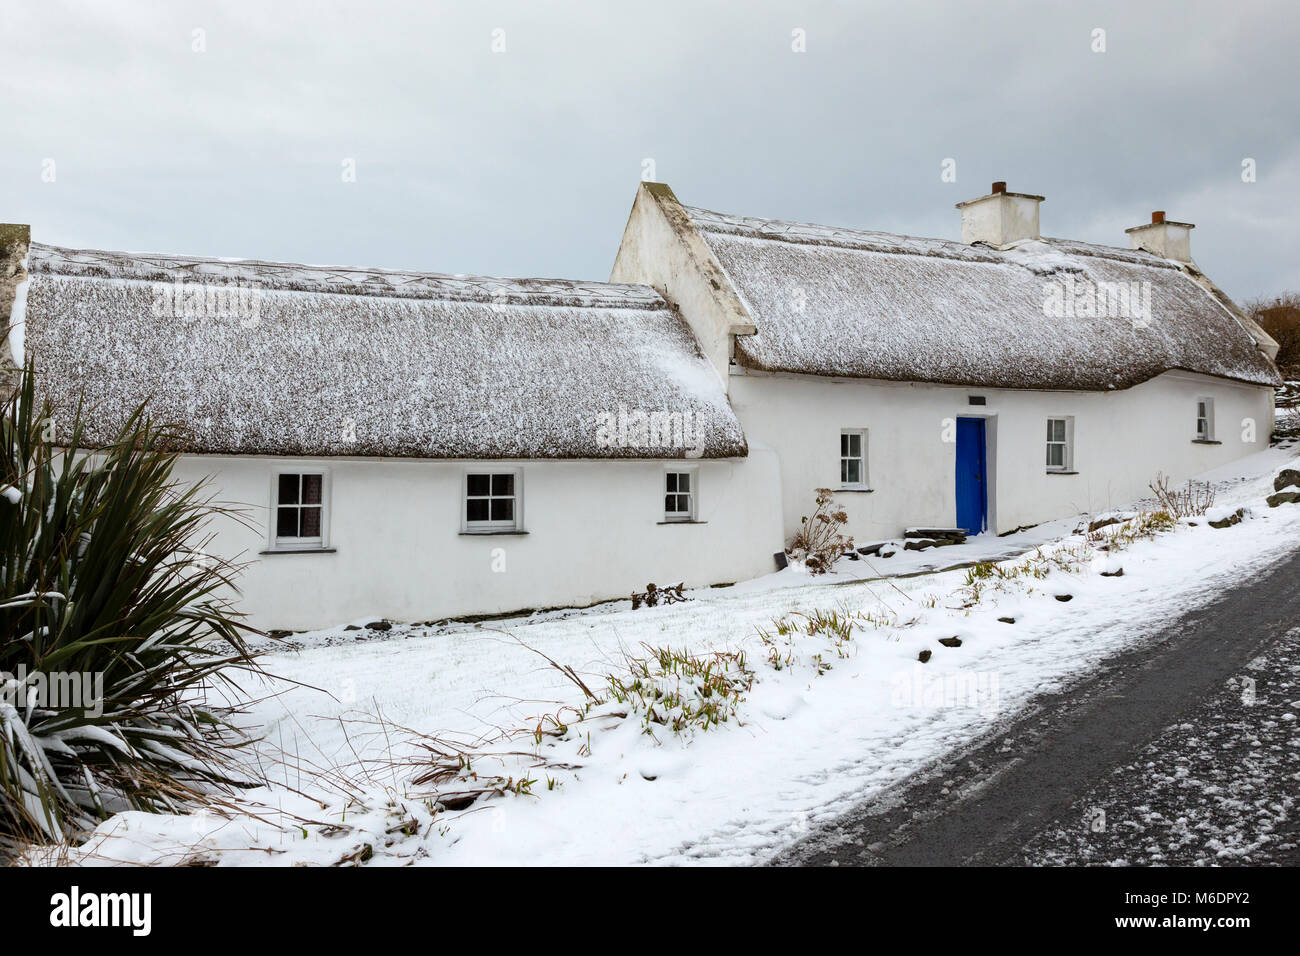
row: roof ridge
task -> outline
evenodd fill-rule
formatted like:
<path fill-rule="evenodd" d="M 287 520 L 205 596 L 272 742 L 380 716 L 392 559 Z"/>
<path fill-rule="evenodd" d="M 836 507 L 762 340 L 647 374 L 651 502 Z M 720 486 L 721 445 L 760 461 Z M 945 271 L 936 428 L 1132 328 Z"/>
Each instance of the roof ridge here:
<path fill-rule="evenodd" d="M 1075 254 L 1095 257 L 1177 271 L 1185 271 L 1182 264 L 1156 255 L 1143 249 L 1129 249 L 1081 240 L 1058 237 L 1042 237 L 1040 241 L 1059 248 L 1063 248 Z"/>
<path fill-rule="evenodd" d="M 983 245 L 969 245 L 955 240 L 913 236 L 876 230 L 826 226 L 806 222 L 734 215 L 688 206 L 686 212 L 701 231 L 812 245 L 819 245 L 884 253 L 920 255 L 974 262 L 1027 264 L 1020 258 L 1009 257 L 1007 253 L 1023 247 L 1029 240 L 1002 250 Z M 1150 253 L 1070 239 L 1043 237 L 1037 241 L 1081 255 L 1174 269 L 1178 266 Z"/>
<path fill-rule="evenodd" d="M 495 277 L 345 266 L 317 265 L 253 259 L 241 259 L 70 248 L 33 242 L 29 250 L 29 272 L 40 274 L 163 282 L 208 279 L 254 285 L 270 290 L 311 292 L 448 301 L 625 308 L 668 308 L 664 299 L 650 285 L 553 278 Z"/>
<path fill-rule="evenodd" d="M 952 258 L 992 262 L 1002 261 L 995 251 L 984 247 L 971 246 L 950 240 L 909 236 L 881 231 L 827 226 L 806 222 L 734 215 L 688 206 L 684 210 L 702 231 L 738 235 L 751 234 L 755 237 L 801 244 L 835 246 L 885 252 L 900 252 L 934 256 L 949 251 L 955 253 Z"/>

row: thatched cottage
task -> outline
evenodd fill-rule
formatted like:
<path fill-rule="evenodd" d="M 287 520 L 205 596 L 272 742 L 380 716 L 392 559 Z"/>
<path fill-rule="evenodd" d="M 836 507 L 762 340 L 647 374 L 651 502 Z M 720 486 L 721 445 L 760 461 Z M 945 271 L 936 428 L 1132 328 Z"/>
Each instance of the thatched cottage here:
<path fill-rule="evenodd" d="M 663 184 L 643 184 L 637 196 L 611 279 L 648 283 L 678 308 L 717 370 L 751 446 L 773 448 L 781 460 L 783 529 L 790 534 L 807 511 L 811 487 L 838 487 L 858 538 L 896 536 L 908 525 L 1003 532 L 1052 517 L 1122 505 L 1143 493 L 1158 470 L 1178 480 L 1266 447 L 1272 428 L 1277 344 L 1196 268 L 1189 253 L 1191 224 L 1166 221 L 1163 212 L 1128 232 L 1130 249 L 1041 237 L 1038 224 L 1041 196 L 1012 193 L 996 182 L 988 195 L 960 204 L 962 243 L 735 216 L 682 206 Z"/>
<path fill-rule="evenodd" d="M 1160 471 L 1178 480 L 1265 447 L 1271 430 L 1276 345 L 1193 265 L 1187 224 L 1154 219 L 1130 231 L 1129 250 L 1040 237 L 1037 196 L 995 190 L 961 206 L 962 243 L 725 215 L 681 205 L 666 185 L 641 184 L 609 283 L 475 277 L 58 248 L 29 241 L 25 227 L 0 227 L 0 310 L 12 315 L 11 352 L 36 358 L 44 390 L 65 414 L 83 397 L 92 408 L 87 437 L 102 442 L 138 403 L 148 400 L 153 417 L 188 429 L 180 478 L 209 478 L 219 499 L 245 507 L 246 522 L 222 522 L 211 548 L 247 562 L 240 601 L 257 625 L 301 629 L 372 615 L 409 620 L 591 602 L 623 595 L 649 581 L 730 582 L 765 573 L 822 486 L 837 489 L 858 540 L 892 536 L 917 524 L 998 533 L 1053 517 L 1123 504 Z"/>

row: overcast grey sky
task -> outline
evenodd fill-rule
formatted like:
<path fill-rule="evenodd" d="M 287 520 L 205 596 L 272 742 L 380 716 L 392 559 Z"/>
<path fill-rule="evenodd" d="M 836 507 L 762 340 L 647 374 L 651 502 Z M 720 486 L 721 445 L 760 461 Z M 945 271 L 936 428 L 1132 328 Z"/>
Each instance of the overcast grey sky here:
<path fill-rule="evenodd" d="M 984 194 L 994 178 L 1044 196 L 1043 233 L 1124 245 L 1123 229 L 1164 208 L 1171 219 L 1194 221 L 1193 254 L 1204 269 L 1239 300 L 1300 287 L 1300 7 L 1291 2 L 1051 3 L 897 2 L 470 2 L 416 3 L 250 2 L 62 3 L 52 0 L 5 0 L 1 44 L 0 221 L 30 222 L 36 239 L 56 244 L 502 275 L 606 279 L 646 158 L 685 203 L 741 214 L 958 238 L 956 202 Z M 940 180 L 944 159 L 956 160 L 957 182 Z M 1245 159 L 1255 160 L 1257 181 L 1242 182 Z M 806 53 L 792 50 L 794 30 L 805 31 Z M 355 161 L 356 182 L 344 182 L 344 160 Z M 1094 52 L 1096 28 L 1105 29 L 1105 52 Z"/>

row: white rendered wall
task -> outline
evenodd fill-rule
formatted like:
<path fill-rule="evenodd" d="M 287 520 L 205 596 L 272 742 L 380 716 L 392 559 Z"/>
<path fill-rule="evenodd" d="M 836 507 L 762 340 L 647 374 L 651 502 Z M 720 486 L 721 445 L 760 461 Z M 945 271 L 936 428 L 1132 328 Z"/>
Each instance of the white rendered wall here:
<path fill-rule="evenodd" d="M 839 435 L 842 428 L 867 428 L 870 494 L 845 492 L 837 496 L 850 515 L 850 532 L 861 542 L 899 535 L 907 526 L 952 526 L 955 521 L 955 443 L 944 440 L 945 420 L 965 416 L 987 417 L 990 529 L 1002 532 L 1055 517 L 1121 506 L 1144 493 L 1158 470 L 1177 481 L 1266 447 L 1272 424 L 1272 391 L 1184 373 L 1169 373 L 1130 390 L 1109 393 L 984 390 L 796 376 L 732 375 L 732 398 L 751 446 L 749 459 L 721 461 L 502 462 L 523 468 L 524 536 L 461 535 L 461 476 L 472 463 L 351 459 L 297 459 L 185 456 L 175 474 L 187 482 L 211 475 L 217 499 L 246 504 L 252 530 L 222 520 L 210 552 L 254 562 L 241 575 L 239 605 L 258 627 L 301 629 L 378 616 L 403 621 L 586 603 L 623 596 L 649 582 L 703 585 L 741 580 L 773 570 L 772 557 L 811 508 L 814 487 L 839 485 Z M 329 467 L 329 554 L 263 554 L 273 471 L 295 463 Z M 699 468 L 699 525 L 663 525 L 663 473 L 670 467 Z M 1050 416 L 1074 417 L 1074 475 L 1048 475 L 1045 464 L 1045 419 Z M 1194 444 L 1195 404 L 1200 395 L 1214 398 L 1216 445 Z M 1255 420 L 1255 442 L 1242 440 L 1245 419 Z M 986 406 L 967 405 L 969 394 L 985 395 Z M 492 570 L 497 548 L 506 570 Z"/>
<path fill-rule="evenodd" d="M 663 584 L 684 580 L 689 587 L 738 581 L 774 570 L 773 553 L 781 548 L 778 460 L 771 452 L 753 448 L 749 459 L 713 461 L 502 462 L 493 464 L 522 467 L 524 527 L 528 535 L 461 535 L 462 474 L 485 463 L 349 459 L 295 459 L 187 455 L 177 466 L 176 477 L 189 482 L 210 475 L 216 499 L 246 504 L 252 530 L 221 519 L 210 553 L 254 561 L 240 576 L 237 604 L 257 627 L 296 629 L 321 627 L 364 618 L 415 621 L 552 606 L 578 605 L 625 596 L 651 582 Z M 261 554 L 270 544 L 266 529 L 273 470 L 295 464 L 329 467 L 329 553 Z M 698 468 L 698 524 L 663 524 L 664 472 L 670 468 Z"/>
<path fill-rule="evenodd" d="M 955 446 L 946 422 L 957 417 L 986 417 L 990 530 L 1001 533 L 1056 517 L 1122 506 L 1143 495 L 1159 470 L 1178 481 L 1267 447 L 1272 425 L 1272 390 L 1174 371 L 1133 388 L 1115 392 L 1048 392 L 969 388 L 740 373 L 732 374 L 730 395 L 749 439 L 777 450 L 781 457 L 784 527 L 787 539 L 812 508 L 814 487 L 839 487 L 839 436 L 842 428 L 869 429 L 869 493 L 846 491 L 836 495 L 850 517 L 849 531 L 861 542 L 897 536 L 907 527 L 955 525 Z M 1074 417 L 1074 475 L 1048 474 L 1045 462 L 1046 418 Z M 1202 395 L 1214 398 L 1216 445 L 1195 444 L 1196 399 Z M 1243 441 L 1244 419 L 1255 421 L 1254 442 Z M 969 406 L 969 395 L 984 395 L 987 405 Z"/>

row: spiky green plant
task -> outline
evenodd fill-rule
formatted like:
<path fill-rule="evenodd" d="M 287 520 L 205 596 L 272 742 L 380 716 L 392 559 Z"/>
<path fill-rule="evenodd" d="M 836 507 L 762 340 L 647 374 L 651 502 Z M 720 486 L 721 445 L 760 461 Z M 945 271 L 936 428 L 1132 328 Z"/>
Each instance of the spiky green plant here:
<path fill-rule="evenodd" d="M 0 743 L 0 852 L 27 841 L 72 841 L 102 818 L 118 810 L 178 811 L 200 792 L 247 783 L 231 756 L 244 739 L 231 727 L 227 705 L 206 703 L 223 682 L 256 668 L 241 637 L 248 631 L 221 595 L 231 583 L 232 565 L 203 555 L 207 522 L 217 511 L 201 485 L 185 486 L 171 478 L 180 432 L 152 424 L 138 408 L 111 442 L 90 452 L 84 448 L 81 410 L 56 428 L 49 405 L 36 403 L 35 372 L 29 364 L 2 409 L 0 424 Z M 102 700 L 74 699 L 70 677 L 93 692 L 102 687 Z M 43 681 L 48 689 L 62 684 L 62 695 L 36 693 Z"/>

